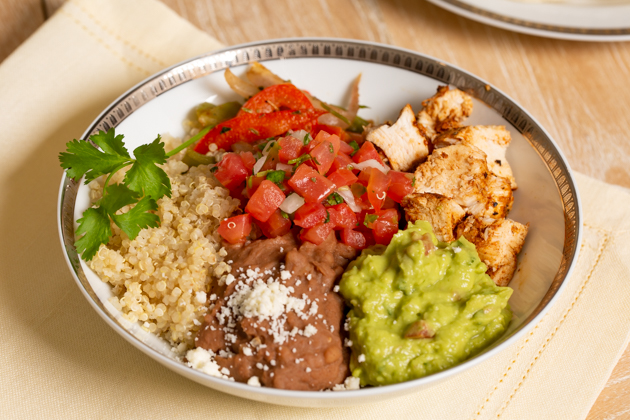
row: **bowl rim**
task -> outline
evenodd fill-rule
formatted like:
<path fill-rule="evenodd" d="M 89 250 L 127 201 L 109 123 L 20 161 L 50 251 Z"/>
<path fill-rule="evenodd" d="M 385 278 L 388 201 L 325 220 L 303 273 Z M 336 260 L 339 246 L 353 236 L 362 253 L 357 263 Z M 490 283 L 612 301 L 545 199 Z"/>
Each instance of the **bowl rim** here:
<path fill-rule="evenodd" d="M 578 191 L 570 168 L 565 157 L 547 131 L 523 108 L 501 91 L 482 79 L 460 68 L 433 57 L 408 49 L 373 42 L 336 38 L 310 38 L 286 38 L 239 44 L 196 56 L 173 65 L 145 79 L 126 91 L 101 112 L 82 135 L 80 140 L 87 140 L 91 134 L 117 125 L 134 111 L 161 94 L 184 83 L 236 65 L 293 58 L 330 58 L 366 61 L 408 70 L 465 90 L 497 111 L 508 122 L 523 135 L 537 152 L 554 180 L 562 203 L 565 223 L 565 237 L 560 266 L 548 290 L 532 313 L 524 320 L 521 326 L 486 350 L 461 363 L 443 371 L 418 379 L 391 385 L 336 392 L 300 391 L 251 386 L 206 375 L 162 354 L 141 341 L 115 319 L 92 290 L 82 269 L 74 244 L 74 205 L 80 183 L 68 178 L 64 170 L 59 190 L 57 219 L 59 236 L 65 260 L 80 290 L 94 309 L 108 325 L 135 347 L 172 370 L 205 385 L 212 383 L 215 389 L 247 397 L 241 391 L 253 392 L 266 396 L 295 400 L 343 400 L 349 405 L 358 399 L 385 394 L 402 395 L 401 391 L 408 391 L 452 376 L 490 358 L 510 346 L 535 326 L 558 299 L 576 264 L 582 235 L 582 217 Z"/>

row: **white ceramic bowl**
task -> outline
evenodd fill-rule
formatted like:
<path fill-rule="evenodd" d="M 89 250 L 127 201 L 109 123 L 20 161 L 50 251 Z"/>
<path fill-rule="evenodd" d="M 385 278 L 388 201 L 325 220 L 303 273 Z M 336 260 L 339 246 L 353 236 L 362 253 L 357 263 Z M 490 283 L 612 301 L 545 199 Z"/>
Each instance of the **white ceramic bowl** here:
<path fill-rule="evenodd" d="M 330 39 L 296 39 L 270 41 L 233 47 L 191 59 L 154 75 L 125 93 L 106 109 L 85 132 L 83 139 L 95 132 L 115 126 L 118 134 L 123 133 L 129 149 L 153 140 L 159 132 L 183 137 L 182 121 L 195 106 L 209 98 L 216 103 L 238 99 L 224 81 L 223 70 L 228 66 L 239 75 L 251 61 L 260 61 L 276 73 L 327 102 L 344 103 L 351 81 L 361 72 L 361 103 L 371 107 L 360 111 L 363 117 L 377 121 L 394 120 L 402 107 L 409 102 L 415 110 L 420 109 L 422 100 L 433 95 L 438 85 L 449 84 L 471 93 L 476 99 L 473 113 L 467 124 L 505 124 L 514 138 L 507 154 L 519 186 L 510 217 L 522 223 L 530 223 L 530 231 L 519 260 L 519 269 L 510 285 L 515 291 L 510 301 L 514 314 L 510 327 L 503 337 L 484 352 L 448 370 L 423 378 L 395 385 L 342 392 L 311 392 L 258 388 L 205 375 L 176 360 L 166 342 L 125 319 L 107 300 L 112 294 L 109 285 L 101 281 L 78 256 L 74 244 L 76 221 L 89 204 L 87 187 L 64 176 L 60 187 L 58 220 L 61 241 L 69 267 L 82 292 L 97 313 L 118 333 L 141 351 L 177 373 L 217 390 L 255 400 L 294 406 L 336 406 L 373 402 L 411 392 L 462 371 L 502 351 L 533 327 L 555 301 L 577 258 L 580 229 L 580 214 L 576 187 L 565 159 L 542 127 L 523 109 L 491 85 L 462 70 L 412 51 L 365 42 Z"/>

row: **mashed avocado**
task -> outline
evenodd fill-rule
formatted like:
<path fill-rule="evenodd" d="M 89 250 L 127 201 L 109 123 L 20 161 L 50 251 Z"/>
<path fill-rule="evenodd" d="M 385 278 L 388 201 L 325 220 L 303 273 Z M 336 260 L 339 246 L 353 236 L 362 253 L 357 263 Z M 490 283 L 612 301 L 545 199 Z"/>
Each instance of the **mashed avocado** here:
<path fill-rule="evenodd" d="M 397 383 L 425 376 L 448 368 L 479 352 L 502 335 L 511 319 L 508 301 L 513 289 L 496 286 L 486 272 L 487 266 L 480 261 L 474 245 L 462 238 L 451 243 L 438 243 L 429 223 L 419 221 L 396 234 L 390 244 L 365 250 L 346 270 L 340 283 L 340 292 L 352 308 L 348 314 L 352 354 L 350 366 L 353 376 L 361 378 L 361 385 L 381 385 Z"/>

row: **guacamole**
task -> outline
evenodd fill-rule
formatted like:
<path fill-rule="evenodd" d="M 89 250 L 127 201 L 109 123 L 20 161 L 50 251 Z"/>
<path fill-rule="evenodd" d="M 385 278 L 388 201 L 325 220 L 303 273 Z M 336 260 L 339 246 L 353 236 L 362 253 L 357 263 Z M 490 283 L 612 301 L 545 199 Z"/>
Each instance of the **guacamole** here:
<path fill-rule="evenodd" d="M 473 244 L 462 238 L 451 243 L 438 243 L 428 222 L 419 221 L 396 234 L 388 247 L 378 246 L 363 251 L 362 255 L 350 264 L 340 283 L 340 291 L 351 308 L 348 317 L 352 354 L 350 365 L 352 375 L 361 379 L 361 385 L 379 385 L 392 384 L 422 377 L 448 368 L 479 352 L 501 336 L 510 322 L 511 314 L 508 304 L 513 289 L 496 286 L 486 272 L 487 266 L 481 262 Z"/>

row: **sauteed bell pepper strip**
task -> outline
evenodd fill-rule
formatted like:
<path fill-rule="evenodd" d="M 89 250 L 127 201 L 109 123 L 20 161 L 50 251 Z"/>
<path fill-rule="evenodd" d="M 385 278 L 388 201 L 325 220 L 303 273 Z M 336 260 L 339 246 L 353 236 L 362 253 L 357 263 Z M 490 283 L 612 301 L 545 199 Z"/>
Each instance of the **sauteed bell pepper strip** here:
<path fill-rule="evenodd" d="M 326 113 L 326 111 L 313 109 L 305 110 L 286 110 L 263 114 L 248 113 L 219 124 L 207 133 L 194 148 L 197 153 L 206 154 L 211 143 L 215 143 L 219 149 L 229 150 L 231 145 L 237 142 L 245 142 L 250 143 L 260 139 L 275 137 L 285 133 L 290 130 L 305 130 L 310 131 L 311 126 L 317 122 L 318 117 Z"/>
<path fill-rule="evenodd" d="M 285 109 L 294 110 L 300 110 L 315 109 L 308 97 L 292 84 L 280 84 L 271 86 L 263 90 L 259 93 L 255 95 L 246 102 L 236 116 L 239 117 L 249 113 L 271 113 L 276 111 Z"/>

